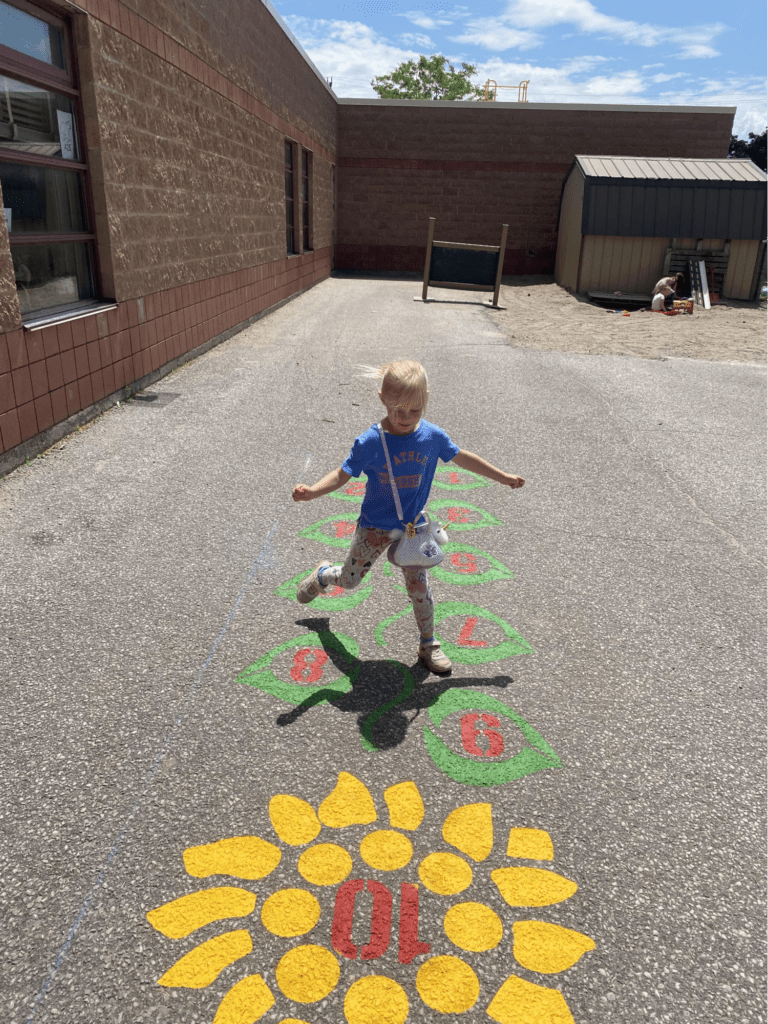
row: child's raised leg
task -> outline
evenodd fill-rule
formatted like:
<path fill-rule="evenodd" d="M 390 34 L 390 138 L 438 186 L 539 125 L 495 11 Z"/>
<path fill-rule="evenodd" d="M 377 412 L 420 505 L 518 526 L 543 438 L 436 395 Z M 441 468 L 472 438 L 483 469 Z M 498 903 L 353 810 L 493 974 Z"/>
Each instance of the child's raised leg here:
<path fill-rule="evenodd" d="M 390 531 L 357 526 L 347 556 L 343 565 L 332 566 L 326 561 L 320 563 L 309 577 L 300 584 L 297 593 L 297 598 L 300 603 L 309 603 L 328 586 L 339 586 L 346 590 L 355 588 L 368 573 L 375 562 L 391 543 Z"/>

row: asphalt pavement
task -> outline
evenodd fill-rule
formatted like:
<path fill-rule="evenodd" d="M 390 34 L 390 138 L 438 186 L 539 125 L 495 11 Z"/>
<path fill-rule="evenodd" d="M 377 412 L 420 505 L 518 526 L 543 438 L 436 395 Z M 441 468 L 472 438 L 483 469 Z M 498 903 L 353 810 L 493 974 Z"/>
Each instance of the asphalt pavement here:
<path fill-rule="evenodd" d="M 474 298 L 421 304 L 414 281 L 341 277 L 328 280 L 74 434 L 0 482 L 0 654 L 3 666 L 0 999 L 6 1024 L 302 1021 L 313 1024 L 674 1022 L 680 1024 L 765 1021 L 765 366 L 690 360 L 587 356 L 516 349 Z M 424 362 L 430 377 L 429 418 L 461 445 L 527 481 L 515 492 L 443 466 L 429 508 L 448 525 L 450 547 L 432 578 L 438 633 L 455 664 L 451 677 L 429 676 L 416 660 L 417 633 L 399 577 L 379 563 L 361 588 L 298 605 L 294 586 L 323 556 L 340 561 L 361 502 L 354 486 L 314 502 L 293 504 L 290 490 L 342 464 L 354 438 L 381 417 L 375 386 L 354 368 L 405 356 Z"/>

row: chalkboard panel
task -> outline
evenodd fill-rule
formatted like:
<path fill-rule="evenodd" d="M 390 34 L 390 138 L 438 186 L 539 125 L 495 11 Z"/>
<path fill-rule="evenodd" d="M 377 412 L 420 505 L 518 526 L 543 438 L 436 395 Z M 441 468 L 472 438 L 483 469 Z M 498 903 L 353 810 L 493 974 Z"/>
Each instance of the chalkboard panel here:
<path fill-rule="evenodd" d="M 453 283 L 487 286 L 489 290 L 494 291 L 498 262 L 500 257 L 498 252 L 489 252 L 465 249 L 452 249 L 434 246 L 432 250 L 429 273 L 429 282 L 435 284 L 443 281 Z"/>

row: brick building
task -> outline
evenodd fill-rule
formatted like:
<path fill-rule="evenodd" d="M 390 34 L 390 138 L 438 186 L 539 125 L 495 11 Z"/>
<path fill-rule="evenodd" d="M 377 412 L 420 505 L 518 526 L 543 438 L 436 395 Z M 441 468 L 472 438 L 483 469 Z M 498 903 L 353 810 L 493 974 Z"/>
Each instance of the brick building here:
<path fill-rule="evenodd" d="M 562 186 L 577 152 L 686 157 L 725 157 L 735 110 L 703 108 L 338 100 L 265 0 L 152 0 L 0 0 L 0 178 L 5 216 L 0 219 L 0 474 L 110 404 L 247 325 L 275 306 L 339 269 L 421 270 L 428 216 L 436 216 L 439 237 L 497 245 L 501 221 L 510 223 L 506 273 L 553 273 Z"/>

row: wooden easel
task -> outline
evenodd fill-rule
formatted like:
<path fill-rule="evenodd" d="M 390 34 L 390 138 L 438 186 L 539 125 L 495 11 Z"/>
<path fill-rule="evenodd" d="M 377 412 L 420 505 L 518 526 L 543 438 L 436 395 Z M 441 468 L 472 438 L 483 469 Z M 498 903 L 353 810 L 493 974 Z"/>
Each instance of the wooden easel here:
<path fill-rule="evenodd" d="M 435 218 L 430 216 L 424 269 L 422 295 L 414 297 L 414 301 L 428 302 L 428 287 L 434 287 L 493 292 L 493 300 L 485 304 L 498 309 L 498 302 L 508 228 L 508 224 L 503 224 L 500 246 L 495 246 L 434 240 Z"/>

